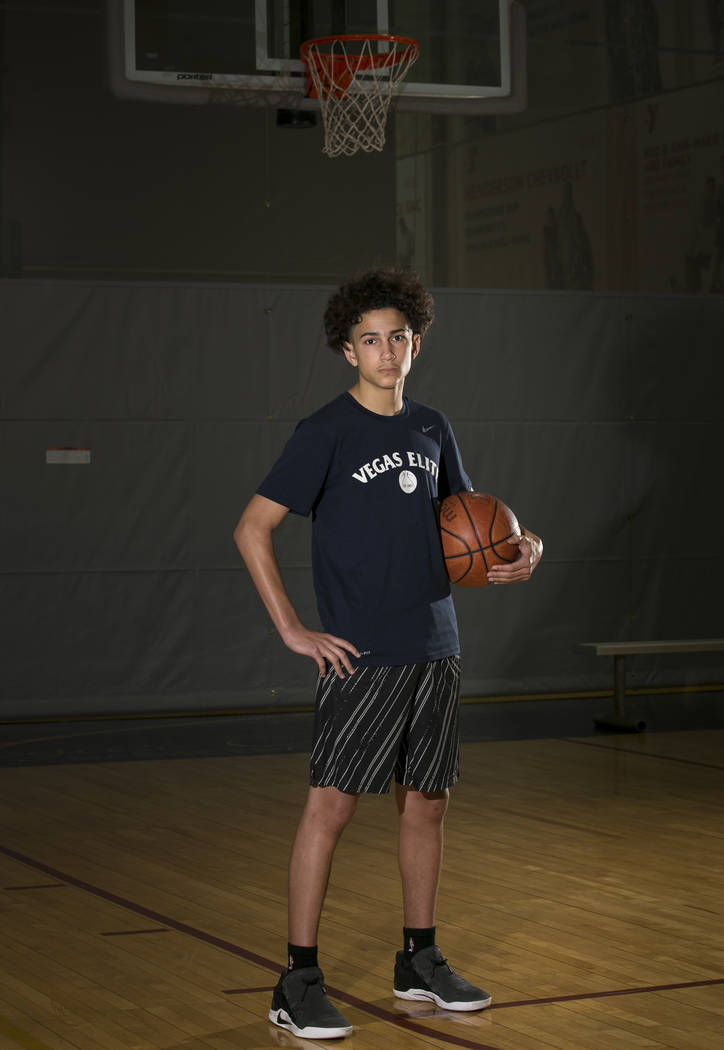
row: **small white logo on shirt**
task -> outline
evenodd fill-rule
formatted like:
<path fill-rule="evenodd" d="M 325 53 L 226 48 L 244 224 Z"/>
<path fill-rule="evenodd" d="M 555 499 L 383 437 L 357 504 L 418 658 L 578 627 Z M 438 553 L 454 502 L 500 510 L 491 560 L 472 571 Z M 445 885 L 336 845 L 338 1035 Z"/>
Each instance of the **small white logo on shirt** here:
<path fill-rule="evenodd" d="M 423 426 L 422 429 L 422 433 L 425 434 L 429 432 L 431 430 L 435 428 L 435 427 L 434 423 L 433 425 Z"/>
<path fill-rule="evenodd" d="M 399 483 L 402 490 L 407 494 L 414 492 L 417 486 L 417 479 L 414 473 L 404 469 L 399 476 Z"/>

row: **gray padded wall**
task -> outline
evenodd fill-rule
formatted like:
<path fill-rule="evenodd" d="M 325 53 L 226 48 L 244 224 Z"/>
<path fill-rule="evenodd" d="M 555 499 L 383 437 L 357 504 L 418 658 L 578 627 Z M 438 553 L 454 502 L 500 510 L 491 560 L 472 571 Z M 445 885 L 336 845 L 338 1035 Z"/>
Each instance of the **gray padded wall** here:
<path fill-rule="evenodd" d="M 2 716 L 225 707 L 309 702 L 314 678 L 313 664 L 286 651 L 271 630 L 230 536 L 241 510 L 299 419 L 349 385 L 352 371 L 324 345 L 321 316 L 330 290 L 325 287 L 16 281 L 0 282 L 0 330 L 4 376 L 0 393 L 3 476 L 0 559 L 3 672 Z M 722 635 L 718 597 L 724 578 L 716 530 L 724 511 L 720 480 L 723 301 L 711 298 L 441 290 L 436 293 L 438 319 L 408 382 L 408 393 L 443 409 L 453 421 L 473 485 L 499 494 L 546 543 L 546 558 L 530 585 L 456 592 L 464 654 L 464 692 L 475 695 L 603 688 L 610 684 L 609 666 L 574 651 L 579 640 Z M 317 623 L 309 567 L 309 523 L 291 516 L 278 533 L 278 556 L 293 599 L 307 623 Z M 637 672 L 643 683 L 722 680 L 721 657 L 640 661 Z M 91 446 L 90 466 L 46 466 L 46 446 Z"/>

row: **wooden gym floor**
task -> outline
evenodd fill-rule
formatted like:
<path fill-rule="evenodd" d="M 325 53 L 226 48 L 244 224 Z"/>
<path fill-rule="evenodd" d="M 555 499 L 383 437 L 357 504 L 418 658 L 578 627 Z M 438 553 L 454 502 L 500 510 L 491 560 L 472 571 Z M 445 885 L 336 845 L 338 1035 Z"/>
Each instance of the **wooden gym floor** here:
<path fill-rule="evenodd" d="M 344 1044 L 297 1039 L 267 1023 L 267 1009 L 285 951 L 285 887 L 288 850 L 302 803 L 307 765 L 305 754 L 261 754 L 24 765 L 0 769 L 0 1049 L 5 1050 L 157 1050 L 344 1046 L 350 1050 L 465 1047 L 474 1050 L 617 1050 L 621 1048 L 720 1050 L 724 1042 L 724 729 L 640 735 L 467 742 L 463 751 L 463 778 L 452 793 L 438 921 L 439 941 L 454 967 L 493 993 L 494 1007 L 479 1014 L 447 1014 L 425 1004 L 404 1003 L 391 996 L 393 955 L 400 942 L 399 889 L 394 855 L 396 820 L 392 798 L 364 799 L 338 850 L 319 944 L 330 992 L 356 1030 Z"/>

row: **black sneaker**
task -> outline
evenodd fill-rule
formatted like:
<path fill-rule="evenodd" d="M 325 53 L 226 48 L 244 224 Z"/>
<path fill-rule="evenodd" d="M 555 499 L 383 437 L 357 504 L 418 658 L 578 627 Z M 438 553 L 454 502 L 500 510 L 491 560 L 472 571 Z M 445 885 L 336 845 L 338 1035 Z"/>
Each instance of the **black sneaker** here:
<path fill-rule="evenodd" d="M 492 998 L 488 993 L 473 985 L 453 971 L 437 946 L 433 945 L 411 955 L 404 951 L 397 952 L 394 979 L 394 995 L 402 999 L 431 1001 L 441 1008 L 453 1011 L 470 1011 L 484 1009 L 491 1004 Z"/>
<path fill-rule="evenodd" d="M 284 970 L 274 991 L 271 1008 L 268 1016 L 270 1021 L 282 1028 L 289 1030 L 297 1037 L 314 1039 L 335 1038 L 350 1035 L 353 1030 L 352 1026 L 332 1004 L 327 997 L 323 982 L 323 973 L 319 967 L 304 967 L 297 970 Z"/>

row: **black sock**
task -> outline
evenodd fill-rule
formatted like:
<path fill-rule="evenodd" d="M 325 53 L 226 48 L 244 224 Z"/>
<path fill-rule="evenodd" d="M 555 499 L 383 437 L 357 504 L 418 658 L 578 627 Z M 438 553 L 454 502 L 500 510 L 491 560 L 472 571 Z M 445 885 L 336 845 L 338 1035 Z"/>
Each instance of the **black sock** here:
<path fill-rule="evenodd" d="M 418 951 L 434 945 L 435 941 L 436 927 L 419 929 L 403 927 L 403 949 L 409 955 L 413 955 Z"/>
<path fill-rule="evenodd" d="M 314 967 L 318 966 L 317 955 L 318 950 L 317 946 L 299 946 L 288 943 L 288 968 L 291 970 L 297 970 L 306 967 Z"/>

